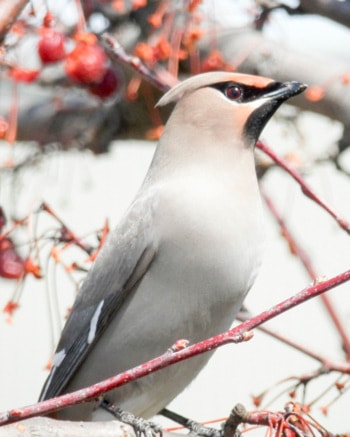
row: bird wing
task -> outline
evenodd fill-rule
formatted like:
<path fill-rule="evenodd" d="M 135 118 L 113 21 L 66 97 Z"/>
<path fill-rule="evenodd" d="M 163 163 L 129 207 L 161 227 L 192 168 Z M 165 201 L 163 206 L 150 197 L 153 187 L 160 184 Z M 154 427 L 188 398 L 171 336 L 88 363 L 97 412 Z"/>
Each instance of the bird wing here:
<path fill-rule="evenodd" d="M 156 196 L 152 195 L 140 197 L 134 201 L 126 215 L 117 228 L 113 231 L 89 272 L 78 294 L 69 317 L 64 328 L 54 356 L 51 371 L 40 394 L 40 400 L 48 399 L 59 395 L 72 377 L 105 329 L 120 308 L 130 292 L 141 279 L 154 259 L 156 252 L 156 247 L 153 229 L 153 220 L 156 203 Z"/>

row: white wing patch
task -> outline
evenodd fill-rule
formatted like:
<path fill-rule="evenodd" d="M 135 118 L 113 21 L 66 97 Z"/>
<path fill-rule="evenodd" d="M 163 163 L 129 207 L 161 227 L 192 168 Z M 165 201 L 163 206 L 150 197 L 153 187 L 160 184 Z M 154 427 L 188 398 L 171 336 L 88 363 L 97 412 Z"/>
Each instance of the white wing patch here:
<path fill-rule="evenodd" d="M 59 367 L 66 355 L 65 349 L 61 349 L 60 351 L 56 352 L 53 358 L 52 365 L 54 367 Z"/>
<path fill-rule="evenodd" d="M 104 300 L 102 300 L 97 307 L 90 322 L 90 328 L 87 340 L 88 344 L 91 344 L 95 337 L 97 326 L 97 325 L 99 318 L 104 302 Z"/>

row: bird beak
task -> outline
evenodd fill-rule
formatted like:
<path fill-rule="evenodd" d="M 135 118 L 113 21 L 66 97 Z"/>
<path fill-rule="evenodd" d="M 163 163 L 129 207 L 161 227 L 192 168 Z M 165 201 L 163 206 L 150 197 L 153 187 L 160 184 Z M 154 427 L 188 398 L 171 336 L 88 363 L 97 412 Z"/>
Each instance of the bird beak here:
<path fill-rule="evenodd" d="M 261 101 L 260 105 L 251 114 L 247 120 L 244 130 L 247 139 L 255 143 L 268 120 L 270 119 L 273 114 L 282 103 L 290 98 L 299 94 L 305 90 L 307 85 L 294 81 L 282 83 L 280 82 L 273 82 L 268 85 L 260 97 Z M 259 105 L 259 99 L 255 102 Z"/>
<path fill-rule="evenodd" d="M 307 87 L 307 85 L 296 81 L 287 82 L 283 83 L 276 82 L 274 89 L 264 94 L 264 98 L 271 99 L 280 102 L 282 102 L 290 98 L 299 94 L 304 91 Z"/>

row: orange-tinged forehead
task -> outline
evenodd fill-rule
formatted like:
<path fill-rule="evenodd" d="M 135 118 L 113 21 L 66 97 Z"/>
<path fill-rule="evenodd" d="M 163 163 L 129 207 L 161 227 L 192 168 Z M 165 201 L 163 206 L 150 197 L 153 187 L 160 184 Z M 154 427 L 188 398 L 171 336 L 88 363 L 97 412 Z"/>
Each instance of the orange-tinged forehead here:
<path fill-rule="evenodd" d="M 205 73 L 194 76 L 180 83 L 174 87 L 163 96 L 158 103 L 158 107 L 180 99 L 184 95 L 195 91 L 198 89 L 221 83 L 230 81 L 240 83 L 247 86 L 253 86 L 257 88 L 264 88 L 274 80 L 265 77 L 229 72 L 208 72 L 210 73 Z"/>
<path fill-rule="evenodd" d="M 270 78 L 259 76 L 236 73 L 227 73 L 227 75 L 222 77 L 223 81 L 231 81 L 241 83 L 245 85 L 252 86 L 259 88 L 263 88 L 274 81 Z"/>

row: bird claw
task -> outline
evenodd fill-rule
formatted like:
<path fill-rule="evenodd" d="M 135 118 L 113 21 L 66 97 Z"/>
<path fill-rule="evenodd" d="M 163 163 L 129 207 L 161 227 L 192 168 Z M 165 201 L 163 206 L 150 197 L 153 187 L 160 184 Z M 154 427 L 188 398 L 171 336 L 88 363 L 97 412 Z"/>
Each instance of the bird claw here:
<path fill-rule="evenodd" d="M 225 432 L 224 428 L 220 429 L 216 429 L 214 428 L 208 427 L 200 423 L 190 420 L 189 420 L 186 426 L 190 431 L 190 435 L 194 436 L 203 437 L 224 437 L 227 435 Z M 241 435 L 240 431 L 236 430 L 232 435 L 232 437 L 241 437 Z"/>
<path fill-rule="evenodd" d="M 135 433 L 136 437 L 162 437 L 162 428 L 157 424 L 153 422 L 146 420 L 131 413 L 123 410 L 115 405 L 105 400 L 101 403 L 101 407 L 108 411 L 110 413 L 118 420 L 125 424 L 130 425 L 133 429 Z"/>
<path fill-rule="evenodd" d="M 195 421 L 189 420 L 186 426 L 190 431 L 190 435 L 194 436 L 203 437 L 223 437 L 223 431 L 219 429 L 216 429 L 208 427 L 200 423 Z"/>

